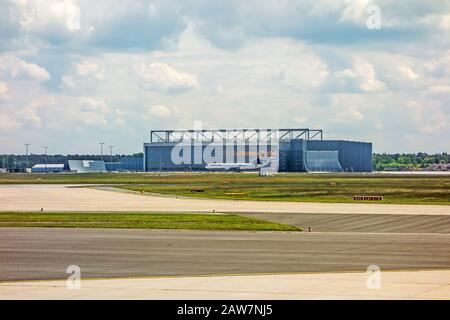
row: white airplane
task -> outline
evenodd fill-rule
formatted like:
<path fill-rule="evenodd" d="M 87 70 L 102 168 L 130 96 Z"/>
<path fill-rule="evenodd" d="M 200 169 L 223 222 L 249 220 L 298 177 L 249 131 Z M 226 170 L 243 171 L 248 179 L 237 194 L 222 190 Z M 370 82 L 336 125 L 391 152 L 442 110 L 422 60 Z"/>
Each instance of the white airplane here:
<path fill-rule="evenodd" d="M 258 156 L 258 158 L 251 163 L 210 163 L 205 166 L 206 169 L 211 170 L 215 170 L 234 171 L 238 172 L 243 171 L 257 170 L 261 168 L 269 166 L 271 162 L 269 158 L 265 163 L 261 163 L 261 161 Z"/>

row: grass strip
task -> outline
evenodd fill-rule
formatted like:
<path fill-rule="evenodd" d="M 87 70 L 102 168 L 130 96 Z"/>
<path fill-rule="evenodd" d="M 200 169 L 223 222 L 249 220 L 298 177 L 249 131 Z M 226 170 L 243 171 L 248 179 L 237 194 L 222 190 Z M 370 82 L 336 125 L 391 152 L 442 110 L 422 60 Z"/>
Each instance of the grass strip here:
<path fill-rule="evenodd" d="M 47 227 L 70 228 L 115 228 L 138 229 L 186 229 L 209 230 L 242 230 L 265 231 L 301 231 L 301 229 L 295 226 L 271 222 L 259 219 L 230 214 L 231 215 L 215 214 L 142 213 L 121 212 L 113 213 L 69 212 L 0 212 L 0 227 Z"/>

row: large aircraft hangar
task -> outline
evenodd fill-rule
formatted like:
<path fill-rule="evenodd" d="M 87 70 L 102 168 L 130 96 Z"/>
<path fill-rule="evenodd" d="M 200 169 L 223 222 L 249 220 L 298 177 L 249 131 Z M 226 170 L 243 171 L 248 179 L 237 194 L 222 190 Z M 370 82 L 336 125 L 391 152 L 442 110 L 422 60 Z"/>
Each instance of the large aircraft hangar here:
<path fill-rule="evenodd" d="M 193 130 L 177 129 L 175 130 L 153 130 L 150 134 L 150 142 L 144 143 L 144 171 L 202 171 L 207 170 L 207 164 L 214 163 L 250 163 L 265 158 L 271 159 L 272 163 L 276 163 L 276 170 L 280 172 L 372 172 L 372 144 L 368 142 L 362 142 L 339 140 L 323 140 L 323 130 L 317 129 L 205 129 Z"/>

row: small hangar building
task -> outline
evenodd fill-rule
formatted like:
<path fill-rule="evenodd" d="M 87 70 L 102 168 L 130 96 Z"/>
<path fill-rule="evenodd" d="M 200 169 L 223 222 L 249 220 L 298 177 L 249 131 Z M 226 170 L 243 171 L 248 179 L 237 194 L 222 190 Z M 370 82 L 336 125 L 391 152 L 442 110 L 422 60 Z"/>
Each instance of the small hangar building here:
<path fill-rule="evenodd" d="M 71 172 L 84 173 L 106 172 L 107 172 L 105 164 L 105 162 L 101 160 L 68 160 L 68 167 Z"/>
<path fill-rule="evenodd" d="M 34 173 L 50 173 L 63 172 L 64 170 L 65 165 L 63 164 L 36 164 L 31 168 L 31 172 Z"/>

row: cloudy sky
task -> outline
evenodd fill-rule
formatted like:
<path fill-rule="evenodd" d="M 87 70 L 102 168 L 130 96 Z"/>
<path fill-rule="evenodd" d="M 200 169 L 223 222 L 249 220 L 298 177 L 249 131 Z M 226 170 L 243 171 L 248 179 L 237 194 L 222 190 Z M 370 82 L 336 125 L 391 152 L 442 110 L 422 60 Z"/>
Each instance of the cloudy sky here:
<path fill-rule="evenodd" d="M 285 1 L 281 0 L 168 1 L 68 0 L 0 0 L 0 153 L 24 153 L 24 142 L 30 142 L 32 153 L 43 153 L 42 146 L 49 146 L 49 153 L 99 153 L 98 141 L 113 145 L 118 153 L 139 152 L 151 129 L 192 128 L 194 121 L 202 121 L 205 128 L 232 127 L 300 127 L 323 128 L 325 138 L 372 141 L 376 152 L 450 152 L 450 0 L 418 1 L 322 0 Z M 376 7 L 380 10 L 381 28 L 373 28 L 376 16 Z"/>

